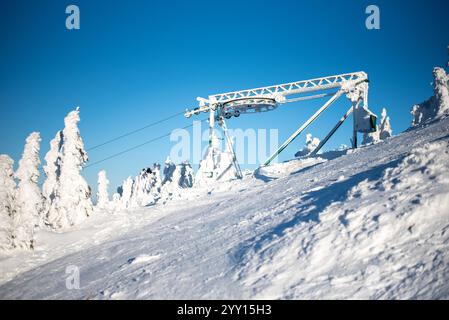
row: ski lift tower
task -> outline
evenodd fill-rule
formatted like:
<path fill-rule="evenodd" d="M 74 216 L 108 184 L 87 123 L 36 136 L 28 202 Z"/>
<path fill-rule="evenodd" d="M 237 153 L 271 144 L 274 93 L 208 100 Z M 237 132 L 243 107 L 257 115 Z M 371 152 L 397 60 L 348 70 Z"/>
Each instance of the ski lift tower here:
<path fill-rule="evenodd" d="M 225 131 L 226 139 L 229 139 L 224 124 L 225 119 L 229 119 L 245 114 L 253 114 L 275 110 L 279 106 L 283 104 L 326 97 L 330 97 L 316 112 L 293 133 L 262 165 L 269 165 L 271 161 L 279 155 L 289 144 L 339 98 L 344 94 L 350 100 L 351 106 L 311 154 L 315 155 L 349 116 L 353 112 L 353 128 L 352 147 L 357 149 L 357 132 L 363 133 L 376 131 L 376 116 L 368 108 L 368 76 L 364 71 L 313 79 L 294 82 L 271 86 L 211 95 L 207 99 L 198 97 L 199 106 L 191 110 L 186 110 L 185 117 L 190 118 L 191 116 L 209 112 L 209 124 L 211 140 L 216 119 Z"/>

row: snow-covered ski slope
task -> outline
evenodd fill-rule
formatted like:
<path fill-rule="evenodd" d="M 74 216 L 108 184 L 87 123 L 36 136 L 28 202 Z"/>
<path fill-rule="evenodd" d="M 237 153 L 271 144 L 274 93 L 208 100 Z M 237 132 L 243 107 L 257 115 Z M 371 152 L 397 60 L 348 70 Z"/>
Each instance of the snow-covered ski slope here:
<path fill-rule="evenodd" d="M 24 252 L 0 256 L 0 298 L 75 299 L 109 299 L 198 298 L 341 299 L 406 299 L 449 298 L 449 118 L 357 150 L 323 155 L 321 159 L 296 160 L 276 165 L 245 177 L 243 181 L 223 184 L 209 190 L 193 190 L 185 195 L 186 200 L 175 201 L 168 204 L 113 214 L 98 212 L 70 233 L 58 234 L 40 231 L 37 236 L 37 248 L 34 253 Z M 66 290 L 66 267 L 79 266 L 81 289 Z"/>

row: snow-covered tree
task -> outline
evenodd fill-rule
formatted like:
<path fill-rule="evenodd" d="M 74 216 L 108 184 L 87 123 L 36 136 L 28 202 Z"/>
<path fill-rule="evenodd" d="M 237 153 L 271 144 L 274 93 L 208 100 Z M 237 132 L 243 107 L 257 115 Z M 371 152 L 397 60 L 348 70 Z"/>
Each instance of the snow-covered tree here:
<path fill-rule="evenodd" d="M 140 207 L 147 206 L 156 202 L 155 195 L 153 191 L 154 187 L 154 179 L 153 172 L 152 168 L 143 168 L 140 173 L 134 180 L 133 185 L 133 189 L 131 199 L 131 207 Z"/>
<path fill-rule="evenodd" d="M 55 205 L 54 201 L 60 175 L 61 157 L 61 153 L 63 140 L 62 131 L 58 131 L 55 137 L 51 140 L 50 145 L 50 149 L 45 156 L 46 165 L 42 166 L 46 176 L 46 178 L 42 187 L 42 193 L 44 197 L 44 204 L 45 220 L 47 220 L 48 216 L 52 216 L 55 212 L 49 213 L 55 210 Z"/>
<path fill-rule="evenodd" d="M 187 161 L 186 161 L 180 164 L 180 178 L 179 183 L 178 183 L 181 188 L 189 188 L 193 187 L 194 181 L 194 174 L 193 169 L 189 162 Z"/>
<path fill-rule="evenodd" d="M 160 165 L 156 163 L 151 167 L 143 168 L 140 173 L 134 178 L 128 177 L 118 189 L 118 192 L 113 205 L 116 210 L 120 209 L 147 206 L 156 203 L 160 196 L 161 188 L 162 184 L 160 172 Z M 170 170 L 168 169 L 166 177 L 167 181 L 166 184 L 170 184 L 174 170 Z M 168 158 L 167 167 L 170 167 L 171 162 Z"/>
<path fill-rule="evenodd" d="M 178 166 L 174 165 L 173 170 L 168 171 L 170 175 L 164 175 L 164 182 L 161 189 L 161 196 L 160 194 L 161 199 L 164 203 L 169 200 L 172 200 L 173 198 L 177 198 L 181 196 L 181 188 L 179 184 L 181 177 L 181 167 L 179 164 Z M 173 163 L 170 163 L 170 168 L 172 168 L 171 165 Z M 166 167 L 167 169 L 167 162 Z"/>
<path fill-rule="evenodd" d="M 105 169 L 98 172 L 98 181 L 97 202 L 97 207 L 101 209 L 105 209 L 109 207 L 109 196 L 108 191 L 109 181 L 107 178 Z"/>
<path fill-rule="evenodd" d="M 60 169 L 60 175 L 55 196 L 55 204 L 56 210 L 48 217 L 48 221 L 53 228 L 57 229 L 70 227 L 82 221 L 92 214 L 93 208 L 91 200 L 91 189 L 81 174 L 82 167 L 88 160 L 88 156 L 84 148 L 84 144 L 79 131 L 78 124 L 80 120 L 78 107 L 77 109 L 69 113 L 64 120 L 65 126 L 63 132 L 63 144 Z"/>
<path fill-rule="evenodd" d="M 381 115 L 381 120 L 379 130 L 379 136 L 380 140 L 384 140 L 390 137 L 392 137 L 392 130 L 391 126 L 390 119 L 387 115 L 387 111 L 386 108 L 383 108 Z"/>
<path fill-rule="evenodd" d="M 160 164 L 158 163 L 154 163 L 153 168 L 153 174 L 152 178 L 153 192 L 156 196 L 158 194 L 161 192 L 162 182 L 160 167 Z"/>
<path fill-rule="evenodd" d="M 173 181 L 173 175 L 176 169 L 176 165 L 172 162 L 169 156 L 168 156 L 165 162 L 165 164 L 163 172 L 164 177 L 163 178 L 162 185 L 163 185 L 169 182 Z"/>
<path fill-rule="evenodd" d="M 0 155 L 0 249 L 4 250 L 12 247 L 13 243 L 13 218 L 15 214 L 15 189 L 16 185 L 14 179 L 14 174 L 13 167 L 14 161 L 7 155 Z"/>
<path fill-rule="evenodd" d="M 433 75 L 434 79 L 433 84 L 434 95 L 432 97 L 425 101 L 412 107 L 411 113 L 413 117 L 412 126 L 419 125 L 427 121 L 432 119 L 436 119 L 449 114 L 449 77 L 443 68 L 436 67 L 433 71 Z"/>
<path fill-rule="evenodd" d="M 121 203 L 120 207 L 123 209 L 129 208 L 131 205 L 131 200 L 133 188 L 133 179 L 129 176 L 123 183 L 121 187 L 119 188 L 119 192 L 121 195 Z"/>
<path fill-rule="evenodd" d="M 17 197 L 17 209 L 13 219 L 13 247 L 34 248 L 35 244 L 34 233 L 35 228 L 41 221 L 43 209 L 43 197 L 38 185 L 40 160 L 39 157 L 40 143 L 41 139 L 39 133 L 33 132 L 27 137 L 25 146 L 21 160 L 19 162 L 19 166 L 15 176 L 18 180 Z"/>
<path fill-rule="evenodd" d="M 115 211 L 117 211 L 121 209 L 121 198 L 119 193 L 114 193 L 112 197 L 112 201 L 110 205 L 110 208 Z"/>
<path fill-rule="evenodd" d="M 295 155 L 295 157 L 303 157 L 308 155 L 314 150 L 315 150 L 318 145 L 319 145 L 320 141 L 318 138 L 312 136 L 312 134 L 308 133 L 306 136 L 306 143 L 303 149 L 299 150 Z"/>

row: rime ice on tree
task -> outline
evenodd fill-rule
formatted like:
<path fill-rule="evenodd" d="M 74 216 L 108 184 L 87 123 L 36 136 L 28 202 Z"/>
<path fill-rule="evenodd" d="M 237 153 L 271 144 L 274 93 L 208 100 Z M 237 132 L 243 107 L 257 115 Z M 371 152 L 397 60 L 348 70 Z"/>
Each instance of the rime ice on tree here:
<path fill-rule="evenodd" d="M 55 205 L 54 201 L 60 175 L 61 169 L 61 153 L 63 140 L 62 131 L 58 131 L 54 139 L 51 140 L 50 145 L 50 149 L 45 156 L 46 165 L 43 166 L 43 169 L 47 178 L 43 184 L 42 189 L 42 193 L 44 197 L 44 204 L 45 220 L 54 215 Z"/>
<path fill-rule="evenodd" d="M 434 95 L 427 100 L 419 104 L 413 106 L 411 112 L 413 117 L 412 126 L 419 125 L 429 120 L 434 119 L 440 118 L 449 114 L 449 77 L 443 68 L 436 67 L 433 71 L 433 75 L 434 79 L 433 85 Z"/>
<path fill-rule="evenodd" d="M 0 155 L 0 249 L 10 249 L 13 245 L 13 218 L 15 214 L 15 187 L 13 166 L 14 162 L 8 155 Z"/>
<path fill-rule="evenodd" d="M 69 113 L 64 120 L 65 126 L 63 133 L 63 144 L 60 169 L 61 172 L 55 197 L 55 205 L 56 209 L 53 215 L 49 216 L 49 222 L 53 228 L 66 228 L 75 225 L 91 215 L 93 208 L 90 197 L 91 195 L 91 189 L 85 180 L 81 175 L 82 166 L 89 160 L 78 128 L 78 122 L 80 121 L 79 112 L 79 107 L 77 109 Z"/>
<path fill-rule="evenodd" d="M 121 187 L 119 188 L 120 190 L 119 192 L 121 195 L 120 207 L 123 209 L 131 207 L 131 200 L 133 184 L 133 179 L 129 176 L 123 183 Z"/>
<path fill-rule="evenodd" d="M 109 196 L 108 191 L 109 181 L 107 178 L 105 169 L 98 172 L 98 182 L 97 203 L 97 207 L 101 209 L 105 209 L 109 207 Z"/>
<path fill-rule="evenodd" d="M 21 160 L 19 162 L 19 167 L 15 175 L 18 180 L 17 199 L 17 211 L 13 218 L 13 243 L 14 247 L 29 248 L 33 249 L 35 244 L 34 233 L 35 227 L 39 224 L 42 218 L 43 206 L 43 198 L 38 185 L 40 160 L 39 157 L 40 143 L 41 139 L 39 133 L 33 132 L 28 136 Z"/>
<path fill-rule="evenodd" d="M 295 157 L 303 157 L 308 155 L 313 152 L 320 143 L 320 140 L 317 138 L 312 136 L 312 134 L 308 133 L 306 136 L 306 143 L 303 149 L 302 149 L 295 154 Z"/>

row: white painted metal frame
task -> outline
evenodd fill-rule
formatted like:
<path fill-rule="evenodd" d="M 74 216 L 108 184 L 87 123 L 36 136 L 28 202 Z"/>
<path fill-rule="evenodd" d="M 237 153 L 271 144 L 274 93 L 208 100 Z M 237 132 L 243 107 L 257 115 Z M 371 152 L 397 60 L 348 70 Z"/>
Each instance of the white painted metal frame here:
<path fill-rule="evenodd" d="M 277 85 L 244 90 L 211 95 L 207 99 L 199 97 L 197 99 L 199 102 L 199 107 L 185 112 L 185 116 L 188 117 L 199 114 L 201 112 L 207 112 L 211 110 L 215 110 L 219 105 L 243 98 L 257 98 L 261 99 L 266 98 L 275 99 L 279 103 L 285 103 L 290 101 L 284 98 L 290 95 L 301 94 L 312 92 L 321 91 L 336 88 L 340 88 L 345 84 L 349 82 L 355 82 L 359 83 L 368 80 L 368 76 L 364 71 L 344 74 L 307 80 L 288 83 Z"/>
<path fill-rule="evenodd" d="M 210 112 L 210 129 L 213 130 L 214 122 L 214 113 L 226 104 L 231 105 L 235 104 L 238 105 L 240 101 L 248 99 L 248 102 L 260 99 L 272 99 L 278 104 L 318 98 L 332 95 L 332 97 L 289 137 L 262 165 L 267 165 L 275 158 L 302 132 L 314 121 L 318 118 L 320 114 L 328 108 L 343 94 L 351 101 L 352 106 L 320 144 L 312 153 L 316 154 L 347 118 L 362 102 L 364 107 L 368 107 L 368 76 L 364 71 L 357 72 L 344 74 L 307 80 L 251 89 L 212 95 L 207 99 L 198 97 L 199 107 L 185 112 L 187 118 L 202 112 Z M 338 91 L 330 93 L 328 92 L 314 95 L 304 96 L 289 99 L 285 98 L 290 95 L 295 95 L 319 91 L 324 91 L 338 87 Z M 355 126 L 354 122 L 353 147 L 357 147 Z M 226 125 L 224 125 L 225 136 L 226 134 Z M 240 169 L 235 161 L 236 168 Z M 244 108 L 245 103 L 242 103 Z"/>

